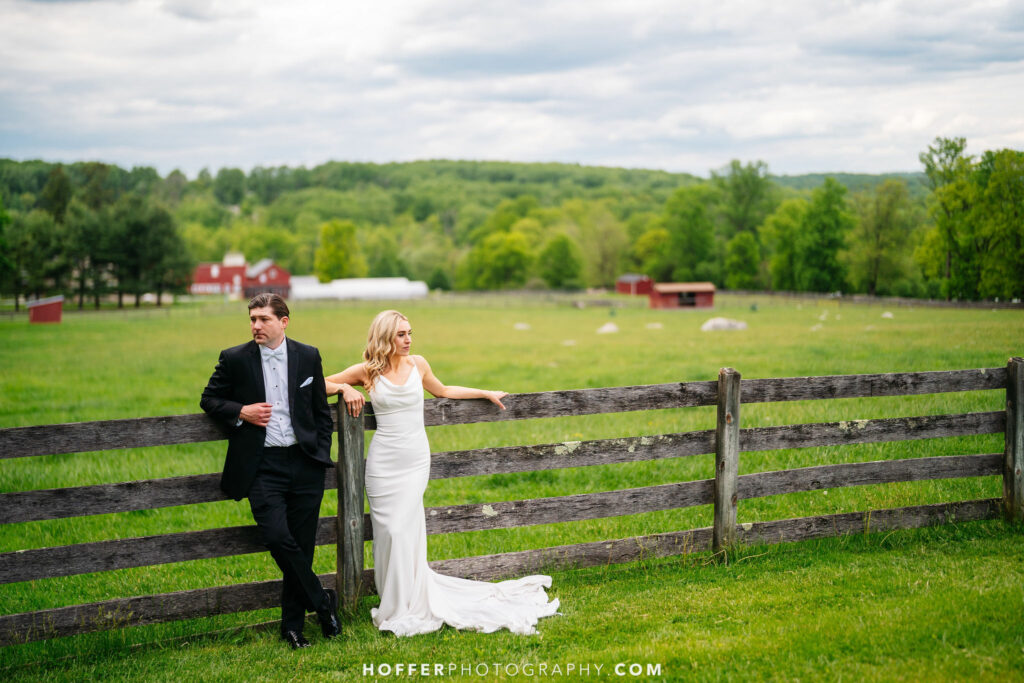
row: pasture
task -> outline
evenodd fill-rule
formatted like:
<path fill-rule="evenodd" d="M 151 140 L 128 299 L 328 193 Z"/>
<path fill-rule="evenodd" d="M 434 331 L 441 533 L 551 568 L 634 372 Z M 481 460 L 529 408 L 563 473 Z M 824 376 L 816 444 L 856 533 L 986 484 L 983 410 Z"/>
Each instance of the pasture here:
<path fill-rule="evenodd" d="M 654 677 L 673 678 L 1007 678 L 1024 670 L 1024 548 L 1019 531 L 999 522 L 979 522 L 925 530 L 737 550 L 726 566 L 699 555 L 555 574 L 551 594 L 563 600 L 563 616 L 543 621 L 537 638 L 452 632 L 400 640 L 376 634 L 367 615 L 376 598 L 366 597 L 342 639 L 293 654 L 268 630 L 231 631 L 230 627 L 274 619 L 276 610 L 66 638 L 0 650 L 5 677 L 88 678 L 359 678 L 368 663 L 456 663 L 450 679 L 478 679 L 458 666 L 488 662 L 487 678 L 520 676 L 492 664 L 590 665 L 588 677 L 614 676 L 615 664 L 661 665 Z M 722 297 L 715 312 L 583 309 L 507 299 L 501 307 L 421 301 L 400 306 L 412 321 L 414 345 L 444 382 L 521 392 L 715 379 L 719 367 L 733 366 L 747 378 L 998 367 L 1024 351 L 1024 313 L 1004 310 L 893 309 L 889 319 L 879 306 Z M 71 315 L 59 326 L 0 323 L 0 427 L 199 412 L 198 399 L 220 350 L 248 339 L 245 306 L 176 309 L 165 315 Z M 278 577 L 270 556 L 261 554 L 0 586 L 2 614 L 111 598 Z M 429 506 L 567 495 L 712 477 L 713 456 L 432 481 L 425 502 Z M 0 492 L 61 487 L 219 471 L 225 445 L 212 443 L 0 461 Z M 710 429 L 714 427 L 714 407 L 431 428 L 433 451 Z M 0 551 L 252 523 L 246 503 L 221 503 L 4 526 Z M 484 554 L 709 526 L 709 506 L 600 520 L 430 537 L 430 560 Z M 815 491 L 740 502 L 740 522 L 999 496 L 1000 479 L 989 477 Z M 1004 409 L 1001 391 L 749 405 L 740 414 L 743 427 Z M 742 454 L 740 474 L 817 464 L 1002 451 L 1002 435 Z M 296 304 L 288 334 L 320 348 L 328 374 L 358 360 L 367 325 L 380 305 Z M 699 325 L 712 314 L 740 318 L 750 325 L 745 331 L 703 333 Z M 317 572 L 334 569 L 332 548 L 317 549 Z M 336 512 L 335 492 L 329 491 L 321 514 Z M 600 335 L 595 330 L 612 320 L 620 332 Z M 218 635 L 178 642 L 171 639 L 216 631 Z"/>

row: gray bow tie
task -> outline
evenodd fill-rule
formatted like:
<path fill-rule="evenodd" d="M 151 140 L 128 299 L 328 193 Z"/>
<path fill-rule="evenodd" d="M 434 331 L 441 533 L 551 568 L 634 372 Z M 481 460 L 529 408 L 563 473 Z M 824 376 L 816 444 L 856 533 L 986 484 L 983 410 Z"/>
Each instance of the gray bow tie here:
<path fill-rule="evenodd" d="M 269 360 L 274 359 L 283 360 L 287 358 L 285 345 L 283 344 L 275 349 L 268 349 L 264 348 L 261 350 L 263 358 Z"/>

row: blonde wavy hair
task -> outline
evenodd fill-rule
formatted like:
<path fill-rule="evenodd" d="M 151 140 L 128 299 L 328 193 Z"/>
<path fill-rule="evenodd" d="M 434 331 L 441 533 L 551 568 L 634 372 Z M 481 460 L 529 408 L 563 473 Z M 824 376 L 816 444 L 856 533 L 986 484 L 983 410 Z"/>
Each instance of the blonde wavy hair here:
<path fill-rule="evenodd" d="M 367 344 L 363 354 L 367 376 L 366 389 L 371 390 L 377 378 L 387 372 L 390 367 L 390 358 L 397 350 L 394 342 L 400 321 L 408 322 L 408 318 L 396 310 L 385 310 L 377 314 L 371 323 L 368 331 Z"/>

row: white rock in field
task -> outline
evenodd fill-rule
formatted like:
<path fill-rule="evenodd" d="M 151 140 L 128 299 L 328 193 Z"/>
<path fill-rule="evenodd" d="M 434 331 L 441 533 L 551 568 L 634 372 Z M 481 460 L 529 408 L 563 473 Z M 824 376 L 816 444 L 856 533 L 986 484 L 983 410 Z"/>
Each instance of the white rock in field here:
<path fill-rule="evenodd" d="M 747 329 L 747 322 L 720 317 L 708 319 L 701 327 L 701 331 L 734 330 L 740 330 Z"/>
<path fill-rule="evenodd" d="M 662 323 L 658 322 L 652 322 L 645 325 L 646 329 L 654 330 L 658 330 L 663 329 Z"/>
<path fill-rule="evenodd" d="M 894 315 L 890 312 L 886 311 L 881 314 L 881 318 L 888 319 L 893 319 Z"/>
<path fill-rule="evenodd" d="M 619 328 L 616 324 L 611 322 L 606 323 L 596 330 L 596 334 L 604 334 L 615 333 L 619 332 Z"/>
<path fill-rule="evenodd" d="M 513 325 L 514 329 L 523 331 L 532 329 L 531 328 L 530 324 L 522 322 L 518 322 Z"/>
<path fill-rule="evenodd" d="M 828 316 L 828 311 L 823 311 L 819 317 L 817 318 L 821 321 L 823 321 L 827 320 Z"/>
<path fill-rule="evenodd" d="M 819 324 L 816 324 L 810 328 L 810 331 L 815 332 L 820 330 L 823 329 L 823 325 L 821 323 L 817 323 Z"/>
<path fill-rule="evenodd" d="M 562 345 L 568 347 L 575 346 L 577 342 L 573 339 L 566 339 L 562 341 Z"/>

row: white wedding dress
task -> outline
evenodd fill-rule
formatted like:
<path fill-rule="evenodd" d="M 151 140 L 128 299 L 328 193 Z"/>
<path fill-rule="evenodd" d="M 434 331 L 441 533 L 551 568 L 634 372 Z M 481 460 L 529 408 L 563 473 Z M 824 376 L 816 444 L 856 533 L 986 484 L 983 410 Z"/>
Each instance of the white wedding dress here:
<path fill-rule="evenodd" d="M 370 394 L 377 425 L 367 456 L 365 480 L 373 528 L 374 577 L 381 604 L 370 612 L 375 626 L 399 636 L 408 636 L 436 631 L 445 623 L 455 628 L 491 632 L 504 628 L 516 634 L 534 634 L 538 619 L 557 613 L 559 599 L 548 600 L 544 589 L 551 586 L 551 577 L 539 575 L 495 583 L 476 581 L 438 574 L 428 566 L 423 498 L 430 470 L 430 451 L 423 420 L 423 388 L 419 367 L 414 367 L 405 383 L 399 387 L 383 377 L 378 377 Z"/>

